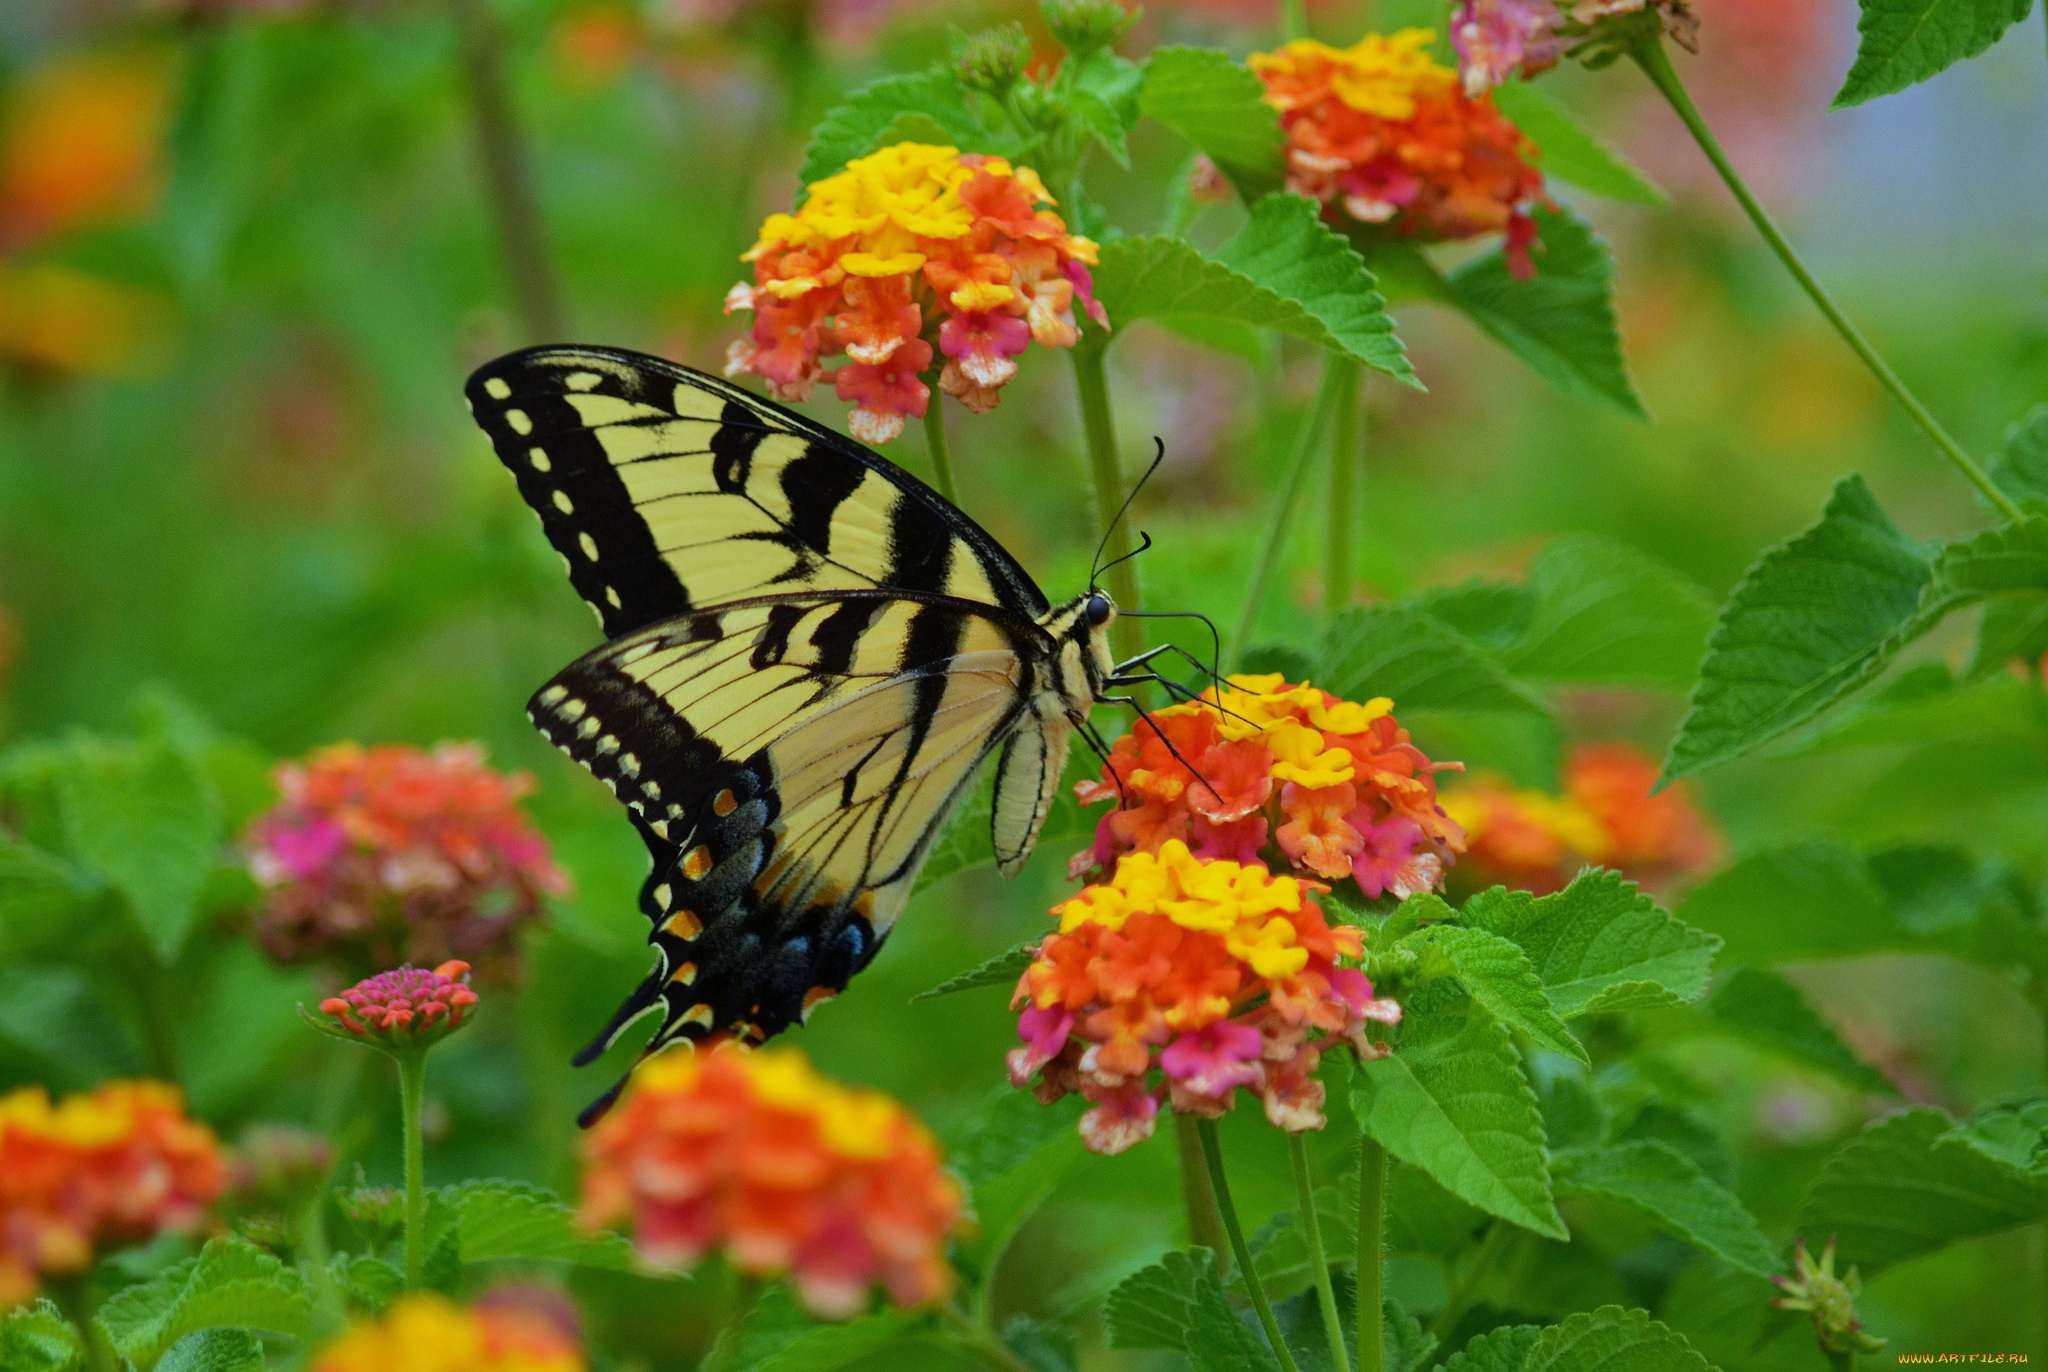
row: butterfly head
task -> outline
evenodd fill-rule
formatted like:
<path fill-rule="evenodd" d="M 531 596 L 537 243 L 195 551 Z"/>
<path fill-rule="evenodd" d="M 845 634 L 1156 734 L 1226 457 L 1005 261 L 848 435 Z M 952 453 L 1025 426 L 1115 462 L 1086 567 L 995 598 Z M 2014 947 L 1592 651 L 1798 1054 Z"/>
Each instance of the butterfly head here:
<path fill-rule="evenodd" d="M 1115 603 L 1107 592 L 1093 587 L 1087 592 L 1051 609 L 1038 623 L 1056 642 L 1054 685 L 1072 715 L 1085 718 L 1116 668 L 1109 640 L 1109 627 L 1118 615 Z"/>

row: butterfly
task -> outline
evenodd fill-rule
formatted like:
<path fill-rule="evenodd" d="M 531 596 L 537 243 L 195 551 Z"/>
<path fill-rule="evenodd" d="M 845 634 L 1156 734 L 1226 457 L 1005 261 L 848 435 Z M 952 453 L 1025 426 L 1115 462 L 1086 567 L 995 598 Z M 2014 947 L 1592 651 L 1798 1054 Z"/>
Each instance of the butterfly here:
<path fill-rule="evenodd" d="M 575 1062 L 592 1062 L 642 1015 L 660 1015 L 642 1059 L 678 1039 L 759 1042 L 806 1018 L 872 960 L 906 902 L 929 848 L 985 760 L 996 757 L 991 837 L 998 870 L 1012 876 L 1030 855 L 1055 793 L 1075 730 L 1089 734 L 1088 711 L 1152 654 L 1117 664 L 1107 634 L 1118 608 L 1099 588 L 1054 605 L 996 539 L 935 491 L 870 449 L 718 378 L 652 357 L 608 348 L 551 345 L 491 361 L 467 382 L 469 405 L 600 623 L 607 641 L 554 676 L 531 697 L 528 715 L 542 734 L 614 790 L 650 851 L 653 866 L 639 896 L 656 958 L 651 972 Z M 622 1090 L 624 1079 L 583 1113 L 591 1123 Z"/>

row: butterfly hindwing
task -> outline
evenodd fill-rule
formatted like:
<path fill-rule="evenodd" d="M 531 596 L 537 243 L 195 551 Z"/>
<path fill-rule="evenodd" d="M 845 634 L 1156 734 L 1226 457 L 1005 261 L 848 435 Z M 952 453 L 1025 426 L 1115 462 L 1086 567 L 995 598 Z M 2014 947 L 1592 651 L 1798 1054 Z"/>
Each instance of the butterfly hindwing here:
<path fill-rule="evenodd" d="M 943 595 L 1035 618 L 1047 609 L 1042 592 L 992 537 L 928 487 L 877 455 L 779 405 L 708 375 L 625 350 L 548 346 L 512 354 L 480 368 L 467 385 L 471 409 L 568 566 L 571 583 L 598 614 L 608 638 L 694 610 L 775 592 L 892 589 Z"/>

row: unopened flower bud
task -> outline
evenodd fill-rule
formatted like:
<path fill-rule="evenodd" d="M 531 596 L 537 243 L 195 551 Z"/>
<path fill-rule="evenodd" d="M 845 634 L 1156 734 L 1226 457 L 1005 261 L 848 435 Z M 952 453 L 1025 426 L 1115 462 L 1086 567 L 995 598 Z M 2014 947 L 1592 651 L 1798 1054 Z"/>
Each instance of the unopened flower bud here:
<path fill-rule="evenodd" d="M 466 1023 L 479 998 L 465 982 L 471 968 L 462 961 L 448 961 L 430 971 L 407 966 L 370 977 L 337 996 L 324 1000 L 319 1007 L 321 1019 L 313 1021 L 336 1037 L 348 1037 L 391 1052 L 426 1048 Z"/>
<path fill-rule="evenodd" d="M 1772 1280 L 1788 1294 L 1771 1302 L 1781 1309 L 1809 1312 L 1821 1350 L 1831 1356 L 1879 1352 L 1887 1341 L 1865 1333 L 1854 1304 L 1860 1289 L 1860 1277 L 1853 1265 L 1840 1279 L 1834 1275 L 1835 1240 L 1831 1236 L 1817 1263 L 1809 1254 L 1802 1235 L 1795 1242 L 1795 1280 L 1773 1275 Z"/>
<path fill-rule="evenodd" d="M 1041 0 L 1041 13 L 1056 38 L 1075 58 L 1082 58 L 1115 42 L 1139 17 L 1141 10 L 1127 10 L 1115 0 Z"/>
<path fill-rule="evenodd" d="M 1001 98 L 1021 75 L 1032 58 L 1032 46 L 1021 24 L 1011 23 L 955 38 L 952 54 L 956 75 L 963 85 Z"/>

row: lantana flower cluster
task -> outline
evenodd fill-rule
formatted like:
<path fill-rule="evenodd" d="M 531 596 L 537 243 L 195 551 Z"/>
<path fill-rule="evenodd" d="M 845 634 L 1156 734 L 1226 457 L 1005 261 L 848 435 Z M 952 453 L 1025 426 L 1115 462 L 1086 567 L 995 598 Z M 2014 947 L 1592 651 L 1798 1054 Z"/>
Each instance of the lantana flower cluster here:
<path fill-rule="evenodd" d="M 1161 851 L 1167 842 L 1183 841 L 1196 857 L 1265 866 L 1327 881 L 1352 879 L 1366 897 L 1406 896 L 1437 888 L 1466 843 L 1462 831 L 1438 803 L 1434 772 L 1463 769 L 1461 763 L 1436 763 L 1416 748 L 1385 697 L 1357 703 L 1274 675 L 1231 675 L 1220 692 L 1212 686 L 1195 702 L 1157 710 L 1114 744 L 1100 779 L 1076 787 L 1082 803 L 1118 802 L 1098 825 L 1095 844 L 1072 861 L 1070 876 L 1108 869 L 1123 853 Z"/>
<path fill-rule="evenodd" d="M 168 1083 L 142 1080 L 111 1082 L 53 1103 L 42 1086 L 25 1087 L 0 1098 L 0 1311 L 32 1298 L 43 1276 L 80 1276 L 100 1251 L 153 1238 L 160 1230 L 194 1229 L 225 1186 L 226 1172 L 220 1147 L 210 1128 L 185 1116 L 181 1092 Z"/>
<path fill-rule="evenodd" d="M 797 1048 L 749 1050 L 728 1046 L 706 1052 L 670 1051 L 641 1066 L 622 1101 L 586 1135 L 582 1219 L 593 1226 L 630 1219 L 635 1247 L 653 1263 L 684 1267 L 715 1248 L 743 1272 L 764 1276 L 787 1273 L 801 1302 L 822 1319 L 845 1319 L 861 1312 L 878 1282 L 903 1307 L 936 1300 L 951 1288 L 943 1247 L 961 1215 L 960 1188 L 943 1172 L 937 1143 L 917 1120 L 886 1095 L 847 1088 L 816 1074 Z"/>
<path fill-rule="evenodd" d="M 929 389 L 920 377 L 934 365 L 934 346 L 945 356 L 939 386 L 979 414 L 994 408 L 1028 344 L 1069 348 L 1079 339 L 1075 308 L 1107 327 L 1107 316 L 1091 295 L 1096 244 L 1070 232 L 1033 169 L 944 146 L 902 142 L 849 163 L 843 172 L 815 182 L 797 213 L 770 215 L 750 253 L 755 279 L 733 286 L 725 307 L 754 313 L 751 332 L 729 348 L 727 373 L 760 375 L 777 398 L 801 401 L 828 375 L 841 400 L 856 404 L 848 428 L 866 443 L 886 443 L 927 410 Z M 849 361 L 828 374 L 823 360 L 843 352 Z"/>
<path fill-rule="evenodd" d="M 1655 891 L 1710 868 L 1723 855 L 1724 839 L 1684 782 L 1652 795 L 1661 770 L 1654 757 L 1627 742 L 1583 743 L 1571 751 L 1562 770 L 1560 794 L 1516 786 L 1497 775 L 1481 775 L 1444 793 L 1443 807 L 1467 833 L 1468 847 L 1461 874 L 1480 886 L 1501 883 L 1543 894 L 1563 888 L 1583 866 L 1608 866 Z"/>
<path fill-rule="evenodd" d="M 408 745 L 338 743 L 276 769 L 281 802 L 254 822 L 246 839 L 253 873 L 269 892 L 255 929 L 265 951 L 283 962 L 321 955 L 360 973 L 404 963 L 436 965 L 459 955 L 486 976 L 512 970 L 515 932 L 540 917 L 544 896 L 566 894 L 568 879 L 517 802 L 534 788 L 526 773 L 503 774 L 488 767 L 479 744 L 442 744 L 428 752 Z"/>
<path fill-rule="evenodd" d="M 469 964 L 452 960 L 430 970 L 406 966 L 368 978 L 338 995 L 320 1002 L 320 1012 L 347 1034 L 374 1045 L 402 1050 L 428 1047 L 461 1026 L 478 1002 L 477 993 L 468 986 Z"/>
<path fill-rule="evenodd" d="M 1288 187 L 1323 203 L 1332 217 L 1342 215 L 1398 238 L 1426 242 L 1457 240 L 1502 231 L 1509 268 L 1518 278 L 1533 275 L 1537 226 L 1529 211 L 1545 199 L 1542 173 L 1532 164 L 1538 149 L 1484 95 L 1472 96 L 1461 88 L 1457 74 L 1430 57 L 1431 31 L 1407 28 L 1391 35 L 1370 34 L 1346 50 L 1303 39 L 1249 59 L 1252 68 L 1266 84 L 1266 100 L 1279 110 L 1287 141 Z"/>
<path fill-rule="evenodd" d="M 518 1304 L 459 1305 L 435 1293 L 415 1293 L 395 1301 L 379 1318 L 352 1325 L 315 1356 L 308 1372 L 584 1372 L 586 1361 L 575 1339 L 555 1322 Z"/>
<path fill-rule="evenodd" d="M 1094 1103 L 1079 1125 L 1087 1148 L 1103 1154 L 1120 1153 L 1152 1135 L 1161 1103 L 1181 1112 L 1214 1119 L 1230 1109 L 1240 1087 L 1259 1095 L 1269 1122 L 1292 1133 L 1323 1128 L 1325 1088 L 1314 1076 L 1325 1048 L 1345 1042 L 1366 1057 L 1385 1053 L 1366 1036 L 1368 1023 L 1398 1023 L 1398 1004 L 1377 998 L 1364 972 L 1338 963 L 1363 957 L 1361 930 L 1329 923 L 1308 894 L 1315 886 L 1252 864 L 1199 858 L 1175 838 L 1156 851 L 1124 855 L 1108 881 L 1087 887 L 1052 910 L 1060 929 L 1043 940 L 1013 993 L 1023 1045 L 1008 1056 L 1011 1081 L 1048 1103 L 1076 1091 Z"/>

